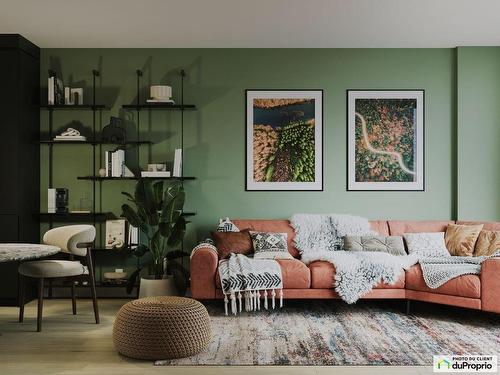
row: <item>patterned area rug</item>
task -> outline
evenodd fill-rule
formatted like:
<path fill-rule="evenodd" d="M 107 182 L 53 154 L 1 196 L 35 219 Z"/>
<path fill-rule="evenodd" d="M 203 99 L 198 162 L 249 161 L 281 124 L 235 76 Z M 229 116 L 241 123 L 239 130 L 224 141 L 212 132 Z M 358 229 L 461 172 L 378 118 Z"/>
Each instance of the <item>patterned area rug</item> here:
<path fill-rule="evenodd" d="M 455 309 L 429 304 L 421 305 L 413 315 L 406 315 L 402 312 L 403 302 L 393 303 L 389 302 L 363 301 L 356 305 L 347 305 L 339 301 L 318 301 L 296 302 L 286 301 L 284 309 L 258 312 L 226 317 L 220 303 L 206 306 L 212 319 L 214 336 L 207 350 L 199 355 L 183 359 L 155 361 L 156 365 L 432 365 L 432 354 L 500 354 L 500 317 L 471 310 Z"/>

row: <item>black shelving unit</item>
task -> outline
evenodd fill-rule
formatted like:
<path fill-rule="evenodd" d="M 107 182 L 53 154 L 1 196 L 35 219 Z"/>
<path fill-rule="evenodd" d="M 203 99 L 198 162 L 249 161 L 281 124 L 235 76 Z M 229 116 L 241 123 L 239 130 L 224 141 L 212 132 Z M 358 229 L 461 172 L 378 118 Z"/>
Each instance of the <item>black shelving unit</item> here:
<path fill-rule="evenodd" d="M 126 110 L 135 110 L 137 118 L 137 139 L 140 139 L 140 112 L 144 110 L 171 110 L 180 111 L 181 117 L 180 121 L 181 141 L 182 156 L 181 165 L 181 177 L 149 178 L 153 180 L 163 180 L 180 181 L 183 187 L 185 180 L 194 180 L 196 177 L 184 176 L 184 112 L 188 110 L 196 110 L 196 106 L 193 104 L 188 104 L 184 103 L 184 81 L 186 74 L 183 69 L 180 70 L 181 84 L 180 104 L 164 103 L 143 103 L 140 96 L 141 80 L 143 74 L 142 70 L 138 69 L 136 71 L 136 103 L 122 105 L 122 108 Z M 119 179 L 140 179 L 137 177 L 123 177 L 119 178 L 97 177 L 99 181 Z M 139 160 L 139 149 L 137 149 L 137 160 Z M 79 179 L 88 179 L 89 177 L 79 177 Z M 96 178 L 94 175 L 92 178 Z"/>
<path fill-rule="evenodd" d="M 78 105 L 57 105 L 43 104 L 39 107 L 48 111 L 48 125 L 49 127 L 48 140 L 39 140 L 40 145 L 48 145 L 49 149 L 49 160 L 48 171 L 49 179 L 48 188 L 53 188 L 53 172 L 54 168 L 53 163 L 53 147 L 58 144 L 90 144 L 93 148 L 93 155 L 92 168 L 95 175 L 96 165 L 96 148 L 100 143 L 93 141 L 54 141 L 54 112 L 59 111 L 71 110 L 92 111 L 92 139 L 97 139 L 96 124 L 96 116 L 98 112 L 110 109 L 105 104 L 97 104 L 96 99 L 96 80 L 100 75 L 99 71 L 93 69 L 92 74 L 93 83 L 92 88 L 92 104 Z M 50 213 L 41 212 L 37 214 L 41 220 L 49 223 L 49 228 L 53 227 L 54 222 L 92 222 L 95 226 L 97 222 L 102 222 L 115 215 L 110 212 L 96 212 L 96 180 L 93 181 L 92 206 L 92 211 L 89 213 Z M 49 70 L 49 76 L 56 75 L 56 72 Z"/>
<path fill-rule="evenodd" d="M 111 212 L 102 212 L 102 194 L 99 194 L 99 212 L 96 207 L 96 190 L 102 191 L 102 183 L 106 181 L 131 181 L 138 180 L 142 177 L 102 177 L 97 174 L 98 164 L 101 168 L 102 145 L 113 145 L 119 147 L 131 146 L 136 147 L 138 164 L 140 160 L 140 150 L 143 145 L 151 147 L 155 142 L 147 140 L 141 140 L 140 125 L 140 112 L 146 110 L 180 111 L 181 150 L 184 150 L 184 112 L 197 109 L 195 105 L 184 103 L 184 79 L 186 75 L 184 70 L 180 70 L 181 86 L 180 104 L 154 103 L 142 103 L 140 98 L 141 78 L 143 74 L 141 70 L 136 70 L 137 86 L 136 104 L 121 105 L 123 109 L 136 111 L 136 140 L 118 143 L 99 140 L 96 117 L 101 111 L 111 109 L 103 104 L 98 104 L 96 100 L 96 80 L 100 75 L 99 71 L 92 70 L 92 104 L 78 105 L 40 105 L 40 108 L 48 112 L 49 133 L 37 142 L 49 148 L 49 161 L 48 166 L 49 188 L 53 188 L 53 163 L 54 157 L 53 148 L 60 145 L 73 146 L 91 146 L 93 150 L 92 165 L 92 175 L 76 177 L 80 180 L 92 181 L 92 211 L 88 213 L 81 212 L 57 213 L 38 212 L 36 215 L 40 222 L 47 222 L 51 228 L 54 223 L 64 223 L 87 222 L 95 224 L 103 224 L 106 220 L 118 218 Z M 76 111 L 92 111 L 92 137 L 85 141 L 54 141 L 54 113 L 58 111 Z M 192 176 L 184 176 L 184 160 L 182 160 L 181 177 L 144 177 L 151 180 L 159 180 L 179 182 L 184 186 L 184 181 L 196 179 Z M 123 249 L 119 251 L 106 249 L 102 245 L 102 226 L 101 229 L 101 237 L 92 251 L 101 255 L 116 254 L 125 251 L 130 251 L 130 249 Z M 96 283 L 101 287 L 125 287 L 119 284 L 109 284 L 101 282 Z M 188 217 L 196 215 L 196 213 L 184 211 L 181 215 Z M 49 71 L 49 75 L 54 74 L 53 70 Z M 184 159 L 184 151 L 181 158 Z"/>

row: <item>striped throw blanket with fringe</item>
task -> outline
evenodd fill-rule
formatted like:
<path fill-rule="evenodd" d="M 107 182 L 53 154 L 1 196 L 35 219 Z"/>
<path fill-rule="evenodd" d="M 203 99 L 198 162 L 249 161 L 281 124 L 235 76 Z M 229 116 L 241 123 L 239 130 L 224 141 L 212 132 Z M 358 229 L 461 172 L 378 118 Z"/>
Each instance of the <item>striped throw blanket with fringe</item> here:
<path fill-rule="evenodd" d="M 256 311 L 261 309 L 261 305 L 264 309 L 270 308 L 274 309 L 276 304 L 275 300 L 279 298 L 279 307 L 283 307 L 283 286 L 281 269 L 279 265 L 275 260 L 267 259 L 255 259 L 246 257 L 245 255 L 233 253 L 228 259 L 220 260 L 218 269 L 224 296 L 225 314 L 228 315 L 228 307 L 231 306 L 231 313 L 235 315 L 243 310 L 248 311 Z"/>

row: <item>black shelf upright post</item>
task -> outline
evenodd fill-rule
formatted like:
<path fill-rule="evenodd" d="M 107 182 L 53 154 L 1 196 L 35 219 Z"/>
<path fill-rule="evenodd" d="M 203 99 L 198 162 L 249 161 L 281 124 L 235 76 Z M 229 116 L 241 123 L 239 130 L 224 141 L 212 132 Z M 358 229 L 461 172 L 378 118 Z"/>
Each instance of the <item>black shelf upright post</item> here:
<path fill-rule="evenodd" d="M 137 139 L 135 140 L 139 141 L 140 139 L 140 81 L 143 74 L 142 70 L 138 69 L 136 70 L 137 80 L 137 106 L 136 110 L 137 120 L 137 130 L 136 128 L 137 134 Z M 140 161 L 140 147 L 136 147 L 137 157 L 137 172 L 139 177 L 141 176 Z"/>
<path fill-rule="evenodd" d="M 49 155 L 48 178 L 48 187 L 49 189 L 53 188 L 53 146 L 52 142 L 49 146 Z M 53 141 L 53 109 L 49 105 L 48 109 L 49 135 L 49 139 Z M 56 72 L 50 69 L 48 72 L 49 77 L 56 77 Z M 53 221 L 52 218 L 49 222 L 49 229 L 53 229 Z"/>
<path fill-rule="evenodd" d="M 181 151 L 181 168 L 180 172 L 181 180 L 181 186 L 184 190 L 184 178 L 183 180 L 184 175 L 183 170 L 184 172 L 184 79 L 186 75 L 185 70 L 181 69 L 180 73 L 181 77 Z M 184 251 L 185 246 L 184 245 L 184 236 L 181 242 L 181 251 Z M 184 267 L 184 258 L 181 258 L 181 266 Z"/>
<path fill-rule="evenodd" d="M 92 135 L 93 141 L 92 147 L 93 151 L 92 174 L 96 178 L 96 149 L 97 145 L 96 142 L 97 138 L 96 129 L 96 78 L 100 76 L 100 72 L 94 68 L 92 71 L 93 80 L 92 103 L 92 108 L 93 120 L 92 127 L 93 131 Z M 96 188 L 97 180 L 93 179 L 92 209 L 93 225 L 96 226 L 96 215 L 95 217 L 96 209 Z M 98 242 L 102 243 L 102 222 L 99 226 L 100 232 L 100 241 Z M 100 200 L 102 199 L 100 195 Z M 98 183 L 101 184 L 101 182 Z"/>
<path fill-rule="evenodd" d="M 137 78 L 136 76 L 137 82 L 137 103 L 136 101 L 137 106 L 136 110 L 137 120 L 137 141 L 141 140 L 140 139 L 140 81 L 143 74 L 142 70 L 138 69 L 136 71 Z M 138 177 L 141 177 L 140 158 L 140 149 L 139 144 L 136 148 L 137 158 L 137 169 Z M 136 257 L 136 265 L 138 269 L 140 265 L 139 257 Z M 140 231 L 138 234 L 138 243 L 140 243 Z M 137 288 L 137 299 L 139 296 L 139 288 Z"/>

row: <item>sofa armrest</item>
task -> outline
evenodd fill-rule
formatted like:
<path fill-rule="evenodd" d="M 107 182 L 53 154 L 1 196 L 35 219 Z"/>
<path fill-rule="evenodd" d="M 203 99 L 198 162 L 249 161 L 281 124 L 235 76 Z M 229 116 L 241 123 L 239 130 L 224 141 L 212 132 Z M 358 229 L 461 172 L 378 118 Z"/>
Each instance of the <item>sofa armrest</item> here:
<path fill-rule="evenodd" d="M 218 264 L 218 253 L 214 246 L 206 247 L 201 246 L 194 248 L 191 257 L 191 263 L 190 267 L 191 271 L 191 289 L 192 297 L 196 299 L 216 299 L 216 292 L 215 283 Z"/>
<path fill-rule="evenodd" d="M 500 313 L 500 258 L 491 258 L 483 261 L 481 268 L 481 306 L 482 310 L 492 312 Z"/>

